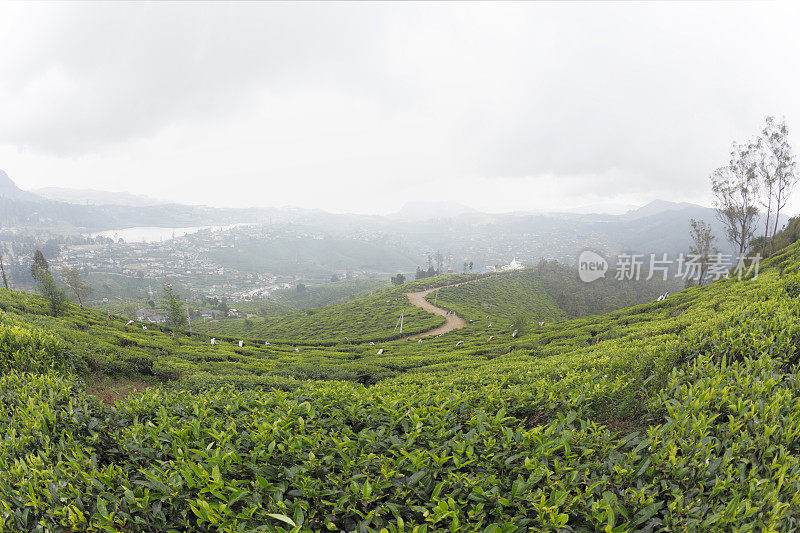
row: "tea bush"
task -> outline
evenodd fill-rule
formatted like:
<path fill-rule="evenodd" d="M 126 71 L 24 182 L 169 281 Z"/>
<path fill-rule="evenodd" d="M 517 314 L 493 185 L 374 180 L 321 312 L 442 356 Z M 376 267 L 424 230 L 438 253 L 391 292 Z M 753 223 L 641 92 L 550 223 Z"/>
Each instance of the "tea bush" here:
<path fill-rule="evenodd" d="M 51 369 L 65 371 L 71 369 L 72 365 L 66 354 L 65 347 L 56 336 L 36 328 L 26 327 L 7 313 L 0 311 L 0 373 L 11 370 L 15 370 L 31 372 L 45 372 Z"/>
<path fill-rule="evenodd" d="M 58 319 L 45 316 L 34 298 L 0 291 L 3 323 L 17 344 L 35 355 L 39 333 L 50 340 L 54 356 L 65 353 L 104 366 L 164 376 L 165 383 L 109 407 L 86 395 L 78 377 L 42 367 L 5 368 L 0 383 L 0 530 L 5 531 L 632 531 L 790 531 L 800 529 L 800 404 L 797 378 L 800 341 L 800 299 L 791 296 L 800 279 L 770 266 L 756 279 L 730 280 L 688 289 L 666 299 L 604 314 L 535 327 L 523 338 L 511 338 L 511 324 L 498 320 L 491 343 L 483 322 L 421 343 L 404 340 L 316 345 L 246 341 L 211 346 L 206 335 L 171 338 L 158 329 L 133 328 L 89 310 Z M 799 260 L 797 243 L 782 251 L 781 262 Z M 495 309 L 495 315 L 511 317 L 524 304 L 512 302 L 513 310 Z"/>

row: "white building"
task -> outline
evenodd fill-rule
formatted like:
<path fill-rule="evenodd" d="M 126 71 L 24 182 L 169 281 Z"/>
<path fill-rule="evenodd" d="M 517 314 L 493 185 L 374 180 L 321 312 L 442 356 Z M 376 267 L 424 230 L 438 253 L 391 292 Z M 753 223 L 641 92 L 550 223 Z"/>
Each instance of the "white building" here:
<path fill-rule="evenodd" d="M 510 263 L 499 268 L 502 271 L 513 271 L 522 270 L 526 267 L 515 258 L 510 262 Z"/>

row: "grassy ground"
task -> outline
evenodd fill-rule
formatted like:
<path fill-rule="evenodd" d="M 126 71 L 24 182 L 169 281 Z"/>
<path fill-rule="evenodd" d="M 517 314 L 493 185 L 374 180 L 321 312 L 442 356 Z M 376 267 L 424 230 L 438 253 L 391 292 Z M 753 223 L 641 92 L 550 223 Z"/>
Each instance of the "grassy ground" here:
<path fill-rule="evenodd" d="M 121 378 L 117 378 L 102 374 L 94 373 L 90 373 L 82 377 L 86 384 L 85 390 L 87 394 L 95 397 L 107 404 L 113 404 L 118 401 L 124 400 L 133 395 L 142 393 L 147 388 L 159 385 L 159 381 L 147 376 L 143 376 L 139 379 Z"/>

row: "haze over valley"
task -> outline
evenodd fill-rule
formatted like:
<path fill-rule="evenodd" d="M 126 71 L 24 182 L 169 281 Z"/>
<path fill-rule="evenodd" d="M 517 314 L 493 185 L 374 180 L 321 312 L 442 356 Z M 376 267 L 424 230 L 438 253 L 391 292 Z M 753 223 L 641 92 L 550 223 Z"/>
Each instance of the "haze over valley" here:
<path fill-rule="evenodd" d="M 6 208 L 0 213 L 4 251 L 9 279 L 21 287 L 32 287 L 28 266 L 37 248 L 56 266 L 75 268 L 113 288 L 95 291 L 93 298 L 100 300 L 142 299 L 165 279 L 191 290 L 194 297 L 219 297 L 235 302 L 306 284 L 328 283 L 333 278 L 387 278 L 399 272 L 412 278 L 417 267 L 428 268 L 428 257 L 441 252 L 444 272 L 461 272 L 469 262 L 477 273 L 515 259 L 532 265 L 542 259 L 574 265 L 580 252 L 588 248 L 610 256 L 622 252 L 648 254 L 658 252 L 676 255 L 689 249 L 689 218 L 709 220 L 718 234 L 724 232 L 712 209 L 693 204 L 656 201 L 621 214 L 549 212 L 484 213 L 453 203 L 415 202 L 388 216 L 347 215 L 292 208 L 228 209 L 147 202 L 154 205 L 131 206 L 128 196 L 112 193 L 92 194 L 103 203 L 85 203 L 76 190 L 73 203 L 55 200 L 30 191 L 23 191 L 3 172 L 0 200 Z M 106 281 L 109 276 L 116 278 L 112 285 Z"/>

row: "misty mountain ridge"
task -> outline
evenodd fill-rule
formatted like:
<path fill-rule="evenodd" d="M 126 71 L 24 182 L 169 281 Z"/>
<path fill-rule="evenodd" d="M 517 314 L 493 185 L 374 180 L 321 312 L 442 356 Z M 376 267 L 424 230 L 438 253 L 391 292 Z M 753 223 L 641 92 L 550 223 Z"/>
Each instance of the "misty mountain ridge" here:
<path fill-rule="evenodd" d="M 601 217 L 620 217 L 630 221 L 669 211 L 678 211 L 690 208 L 709 209 L 699 205 L 686 202 L 674 202 L 658 199 L 640 207 L 628 204 L 610 203 L 599 203 L 556 211 L 520 211 L 490 214 L 454 201 L 407 201 L 399 211 L 384 216 L 388 219 L 420 222 L 430 220 L 455 218 L 464 215 L 488 215 L 493 216 L 516 215 L 571 215 Z M 81 189 L 65 187 L 45 187 L 26 191 L 19 188 L 5 171 L 0 170 L 0 195 L 7 198 L 34 201 L 48 200 L 76 205 L 146 207 L 151 206 L 180 205 L 146 195 L 122 191 L 117 192 L 95 189 Z M 278 209 L 286 212 L 327 214 L 327 211 L 317 209 L 311 210 L 287 206 Z M 239 208 L 250 212 L 254 208 Z"/>
<path fill-rule="evenodd" d="M 44 187 L 30 191 L 46 199 L 79 205 L 120 205 L 136 207 L 142 207 L 168 204 L 169 202 L 141 194 L 135 194 L 127 192 L 115 192 L 93 189 L 79 189 L 60 187 Z"/>
<path fill-rule="evenodd" d="M 421 221 L 434 219 L 451 218 L 466 214 L 476 214 L 480 212 L 463 204 L 451 201 L 411 201 L 405 203 L 401 209 L 394 213 L 387 215 L 387 218 L 398 220 Z"/>
<path fill-rule="evenodd" d="M 631 204 L 611 203 L 599 203 L 580 206 L 563 210 L 564 212 L 573 214 L 584 215 L 596 214 L 597 215 L 621 215 L 640 208 L 639 206 Z"/>
<path fill-rule="evenodd" d="M 35 194 L 20 189 L 8 175 L 4 170 L 0 169 L 0 197 L 3 197 L 16 200 L 27 200 L 31 201 L 39 199 Z"/>
<path fill-rule="evenodd" d="M 624 213 L 622 217 L 628 220 L 634 220 L 661 213 L 671 211 L 679 211 L 689 209 L 703 209 L 714 210 L 700 205 L 686 202 L 674 202 L 656 199 L 642 207 L 630 210 Z"/>
<path fill-rule="evenodd" d="M 219 208 L 173 204 L 142 206 L 76 204 L 47 199 L 19 189 L 4 172 L 0 177 L 0 225 L 17 232 L 49 232 L 62 235 L 94 232 L 146 226 L 175 228 L 243 223 L 262 224 L 266 226 L 293 224 L 334 238 L 356 240 L 369 236 L 384 242 L 388 238 L 403 253 L 422 261 L 429 250 L 446 250 L 487 264 L 516 257 L 523 261 L 535 261 L 542 257 L 572 262 L 581 248 L 589 246 L 610 254 L 625 251 L 679 253 L 689 249 L 689 218 L 707 221 L 717 238 L 716 243 L 724 254 L 731 251 L 725 238 L 726 232 L 714 209 L 690 203 L 655 200 L 644 206 L 619 214 L 519 211 L 508 213 L 484 213 L 456 202 L 417 201 L 408 203 L 399 211 L 388 216 L 328 213 L 324 211 L 298 208 Z M 782 215 L 780 226 L 788 219 Z"/>

